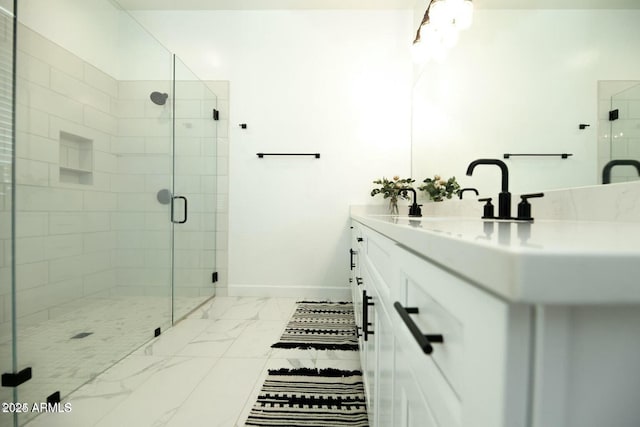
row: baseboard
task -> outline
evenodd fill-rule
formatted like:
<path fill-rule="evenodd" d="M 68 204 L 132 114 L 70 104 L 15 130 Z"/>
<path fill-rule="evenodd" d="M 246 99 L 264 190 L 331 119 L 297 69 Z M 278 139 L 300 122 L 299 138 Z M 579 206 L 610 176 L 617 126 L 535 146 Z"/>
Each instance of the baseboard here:
<path fill-rule="evenodd" d="M 346 287 L 304 287 L 282 286 L 235 285 L 230 284 L 227 289 L 228 296 L 244 296 L 267 297 L 307 298 L 324 299 L 338 301 L 351 301 L 351 290 Z"/>

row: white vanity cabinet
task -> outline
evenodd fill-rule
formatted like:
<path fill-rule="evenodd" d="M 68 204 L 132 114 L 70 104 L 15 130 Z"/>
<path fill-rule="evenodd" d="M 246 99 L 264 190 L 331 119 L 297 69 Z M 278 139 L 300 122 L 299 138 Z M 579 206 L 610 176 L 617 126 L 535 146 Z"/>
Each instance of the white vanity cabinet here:
<path fill-rule="evenodd" d="M 361 352 L 370 413 L 370 425 L 380 427 L 430 425 L 445 427 L 462 426 L 463 417 L 476 420 L 475 426 L 525 426 L 523 404 L 527 381 L 507 381 L 507 371 L 520 362 L 506 358 L 507 354 L 516 356 L 528 352 L 528 308 L 510 306 L 469 286 L 456 277 L 396 244 L 391 240 L 368 228 L 358 224 L 354 228 L 362 239 L 358 254 L 361 282 L 353 285 L 361 294 L 354 294 L 361 302 L 360 320 L 364 317 L 365 296 L 369 304 L 367 318 L 372 334 L 362 341 Z M 425 354 L 399 313 L 395 303 L 413 312 L 408 317 L 423 334 L 441 334 L 445 342 L 432 344 L 433 353 Z"/>
<path fill-rule="evenodd" d="M 392 416 L 393 395 L 389 392 L 393 386 L 394 330 L 385 302 L 390 299 L 390 291 L 382 275 L 389 275 L 390 258 L 394 245 L 391 241 L 355 223 L 353 227 L 353 244 L 357 249 L 357 276 L 352 281 L 354 308 L 359 337 L 361 362 L 367 398 L 370 426 L 392 426 Z"/>
<path fill-rule="evenodd" d="M 637 281 L 639 250 L 611 251 L 602 259 L 592 256 L 586 243 L 568 247 L 596 226 L 581 224 L 536 223 L 530 232 L 538 241 L 507 240 L 505 232 L 493 241 L 478 240 L 476 231 L 484 228 L 482 221 L 423 220 L 419 225 L 399 219 L 355 218 L 354 228 L 357 232 L 359 282 L 354 282 L 354 301 L 359 300 L 359 323 L 365 314 L 373 334 L 360 341 L 371 427 L 636 427 L 640 426 L 640 363 L 640 285 Z M 610 246 L 617 248 L 627 234 L 621 227 Z M 498 231 L 520 230 L 521 224 L 499 224 Z M 593 245 L 602 246 L 608 233 L 602 233 Z M 596 293 L 597 281 L 601 281 L 601 297 Z M 363 295 L 372 306 L 364 306 Z M 640 234 L 633 224 L 629 229 Z M 518 233 L 508 234 L 520 238 Z"/>

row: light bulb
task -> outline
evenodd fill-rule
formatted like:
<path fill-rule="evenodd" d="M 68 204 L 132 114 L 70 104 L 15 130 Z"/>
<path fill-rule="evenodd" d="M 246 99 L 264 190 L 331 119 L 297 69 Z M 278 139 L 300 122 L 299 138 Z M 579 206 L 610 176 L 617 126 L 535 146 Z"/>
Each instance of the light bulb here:
<path fill-rule="evenodd" d="M 448 4 L 448 6 L 453 14 L 456 15 L 463 6 L 463 4 L 465 0 L 445 0 Z"/>
<path fill-rule="evenodd" d="M 439 33 L 441 42 L 444 47 L 449 48 L 454 47 L 457 43 L 459 38 L 458 31 L 453 25 L 448 25 L 443 27 L 439 28 Z"/>
<path fill-rule="evenodd" d="M 425 40 L 431 37 L 436 30 L 436 28 L 431 22 L 427 22 L 429 23 L 423 24 L 420 28 L 421 39 Z"/>
<path fill-rule="evenodd" d="M 422 26 L 420 30 L 421 35 L 421 39 L 427 49 L 430 49 L 438 42 L 440 35 L 437 28 L 433 24 L 429 23 Z"/>
<path fill-rule="evenodd" d="M 461 4 L 456 13 L 454 18 L 455 24 L 458 29 L 463 30 L 470 28 L 472 23 L 473 9 L 473 2 L 469 0 L 464 0 Z"/>
<path fill-rule="evenodd" d="M 454 17 L 450 6 L 448 0 L 436 0 L 432 2 L 429 8 L 429 22 L 436 27 L 446 26 L 452 22 Z"/>

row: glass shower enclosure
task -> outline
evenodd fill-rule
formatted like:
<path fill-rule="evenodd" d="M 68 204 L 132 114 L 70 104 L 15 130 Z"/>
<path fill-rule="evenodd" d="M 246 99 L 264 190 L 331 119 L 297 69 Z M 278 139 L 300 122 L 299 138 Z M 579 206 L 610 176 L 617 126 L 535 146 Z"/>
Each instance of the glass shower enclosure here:
<path fill-rule="evenodd" d="M 11 2 L 0 3 L 0 54 L 2 79 L 0 95 L 0 369 L 3 374 L 0 401 L 13 404 L 56 403 L 191 312 L 215 293 L 216 126 L 217 98 L 184 63 L 144 30 L 128 13 L 109 0 L 22 0 L 17 11 Z M 22 425 L 38 414 L 31 411 L 0 412 L 0 427 Z"/>

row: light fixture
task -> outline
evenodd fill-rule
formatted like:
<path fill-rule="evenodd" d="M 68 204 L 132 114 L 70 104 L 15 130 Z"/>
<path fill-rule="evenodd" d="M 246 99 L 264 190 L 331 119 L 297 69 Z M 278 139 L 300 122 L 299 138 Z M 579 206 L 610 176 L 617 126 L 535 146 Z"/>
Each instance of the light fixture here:
<path fill-rule="evenodd" d="M 473 10 L 472 0 L 431 0 L 426 10 L 413 42 L 412 55 L 415 63 L 423 63 L 430 59 L 440 62 L 446 58 L 447 51 L 458 43 L 458 31 L 467 29 L 471 26 Z"/>

